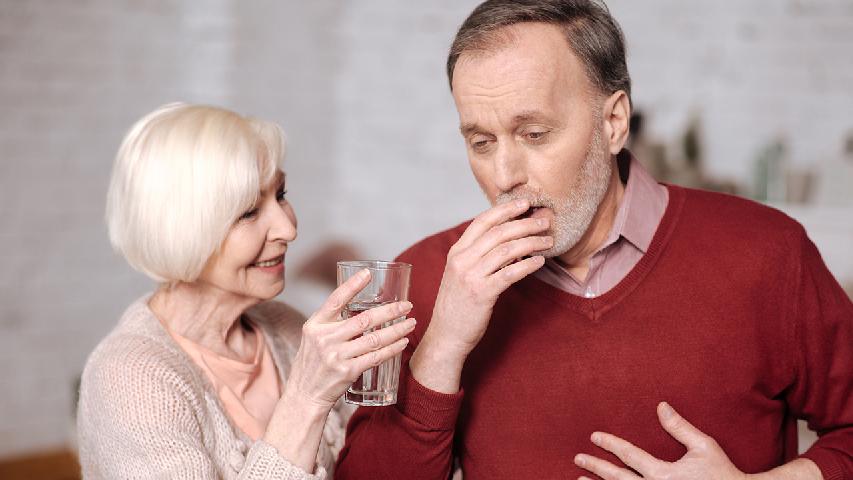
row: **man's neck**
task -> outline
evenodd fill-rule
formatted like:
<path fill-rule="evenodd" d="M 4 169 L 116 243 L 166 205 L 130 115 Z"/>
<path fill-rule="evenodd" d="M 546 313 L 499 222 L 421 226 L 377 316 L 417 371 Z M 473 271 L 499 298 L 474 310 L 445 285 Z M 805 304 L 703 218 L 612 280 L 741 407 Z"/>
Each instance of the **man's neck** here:
<path fill-rule="evenodd" d="M 576 278 L 582 281 L 588 276 L 591 257 L 597 252 L 606 240 L 613 227 L 614 222 L 626 188 L 621 181 L 618 165 L 614 165 L 607 190 L 588 229 L 575 246 L 565 253 L 555 258 L 558 263 Z"/>

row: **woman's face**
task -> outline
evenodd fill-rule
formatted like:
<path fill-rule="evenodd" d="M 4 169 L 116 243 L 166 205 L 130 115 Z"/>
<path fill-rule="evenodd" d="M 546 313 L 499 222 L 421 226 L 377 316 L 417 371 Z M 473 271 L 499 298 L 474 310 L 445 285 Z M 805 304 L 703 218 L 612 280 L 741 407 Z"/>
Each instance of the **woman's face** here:
<path fill-rule="evenodd" d="M 284 259 L 288 244 L 297 237 L 297 221 L 293 210 L 285 196 L 285 175 L 279 170 L 269 187 L 262 191 L 257 204 L 239 218 L 231 228 L 219 251 L 210 258 L 199 278 L 198 282 L 236 296 L 261 301 L 271 299 L 280 293 L 284 287 Z"/>

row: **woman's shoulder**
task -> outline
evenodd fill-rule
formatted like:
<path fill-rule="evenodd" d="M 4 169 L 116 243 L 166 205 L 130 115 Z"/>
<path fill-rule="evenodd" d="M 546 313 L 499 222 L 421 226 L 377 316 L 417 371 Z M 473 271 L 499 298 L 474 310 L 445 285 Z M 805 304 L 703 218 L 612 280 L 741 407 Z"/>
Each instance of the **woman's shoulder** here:
<path fill-rule="evenodd" d="M 120 384 L 141 387 L 155 383 L 177 383 L 188 384 L 195 383 L 196 375 L 188 361 L 147 306 L 147 296 L 138 300 L 129 306 L 114 329 L 100 342 L 89 356 L 84 369 L 81 390 L 92 388 L 97 389 L 101 386 Z"/>

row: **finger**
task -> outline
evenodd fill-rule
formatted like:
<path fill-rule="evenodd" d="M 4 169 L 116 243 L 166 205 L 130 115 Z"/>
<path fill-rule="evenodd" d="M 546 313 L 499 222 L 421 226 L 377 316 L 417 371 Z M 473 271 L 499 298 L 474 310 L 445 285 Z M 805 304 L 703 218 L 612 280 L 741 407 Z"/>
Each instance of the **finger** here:
<path fill-rule="evenodd" d="M 486 255 L 495 248 L 509 241 L 526 237 L 545 232 L 551 224 L 547 218 L 525 218 L 510 221 L 494 226 L 479 239 L 472 244 L 471 249 L 472 255 L 479 257 Z"/>
<path fill-rule="evenodd" d="M 549 236 L 531 236 L 507 242 L 498 246 L 486 255 L 480 263 L 478 268 L 482 276 L 487 276 L 502 268 L 503 268 L 517 259 L 545 250 L 553 246 L 553 238 Z"/>
<path fill-rule="evenodd" d="M 600 432 L 596 432 L 592 434 L 591 439 L 594 444 L 614 454 L 625 464 L 641 474 L 645 477 L 649 477 L 653 476 L 653 472 L 657 471 L 663 467 L 663 462 L 661 461 L 629 442 L 611 434 Z"/>
<path fill-rule="evenodd" d="M 500 294 L 511 285 L 539 269 L 544 265 L 544 257 L 538 255 L 527 258 L 504 267 L 493 274 L 487 277 L 487 287 L 491 289 L 493 294 Z"/>
<path fill-rule="evenodd" d="M 642 478 L 632 472 L 626 469 L 618 467 L 609 462 L 590 455 L 582 454 L 577 454 L 574 460 L 576 465 L 606 480 L 630 480 Z"/>
<path fill-rule="evenodd" d="M 402 338 L 392 344 L 356 357 L 350 360 L 354 373 L 359 375 L 370 368 L 377 366 L 383 362 L 401 353 L 409 342 L 408 338 Z M 353 375 L 354 379 L 357 375 Z"/>
<path fill-rule="evenodd" d="M 658 404 L 657 411 L 660 423 L 667 432 L 690 450 L 695 449 L 701 449 L 707 447 L 710 438 L 682 417 L 669 405 L 665 401 Z"/>
<path fill-rule="evenodd" d="M 407 301 L 401 301 L 388 304 L 366 310 L 342 322 L 335 332 L 331 334 L 331 338 L 342 341 L 348 340 L 382 324 L 403 317 L 410 312 L 412 308 L 412 304 Z"/>
<path fill-rule="evenodd" d="M 339 315 L 346 304 L 359 292 L 367 285 L 370 277 L 370 273 L 368 269 L 364 269 L 351 277 L 335 289 L 318 311 L 313 315 L 309 321 L 329 322 L 339 320 Z"/>
<path fill-rule="evenodd" d="M 505 222 L 527 211 L 530 207 L 529 201 L 525 199 L 521 199 L 494 206 L 477 216 L 471 223 L 455 245 L 461 248 L 467 248 L 494 226 Z"/>
<path fill-rule="evenodd" d="M 394 343 L 413 331 L 416 324 L 416 319 L 407 319 L 390 326 L 365 333 L 360 337 L 345 343 L 341 346 L 341 357 L 345 359 L 354 358 Z"/>

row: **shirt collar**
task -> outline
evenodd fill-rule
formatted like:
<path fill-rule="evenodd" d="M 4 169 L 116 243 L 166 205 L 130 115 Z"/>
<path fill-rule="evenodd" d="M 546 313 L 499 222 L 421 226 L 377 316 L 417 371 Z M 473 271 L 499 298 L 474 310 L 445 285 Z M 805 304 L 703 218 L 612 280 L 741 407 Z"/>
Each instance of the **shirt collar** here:
<path fill-rule="evenodd" d="M 636 158 L 628 150 L 623 150 L 618 157 L 628 156 L 628 180 L 611 234 L 620 235 L 630 242 L 635 247 L 644 253 L 648 250 L 657 228 L 665 212 L 668 201 L 668 190 L 654 179 Z M 616 163 L 622 163 L 621 159 Z"/>
<path fill-rule="evenodd" d="M 622 238 L 639 251 L 645 254 L 649 247 L 667 206 L 669 193 L 665 186 L 659 184 L 627 149 L 623 149 L 617 157 L 616 163 L 621 179 L 627 177 L 626 186 L 610 231 L 606 239 L 594 255 L 598 254 L 617 242 Z M 577 283 L 581 284 L 574 276 L 554 259 L 550 258 L 545 261 L 546 270 L 558 277 L 567 276 Z"/>

